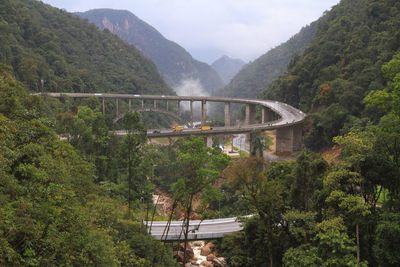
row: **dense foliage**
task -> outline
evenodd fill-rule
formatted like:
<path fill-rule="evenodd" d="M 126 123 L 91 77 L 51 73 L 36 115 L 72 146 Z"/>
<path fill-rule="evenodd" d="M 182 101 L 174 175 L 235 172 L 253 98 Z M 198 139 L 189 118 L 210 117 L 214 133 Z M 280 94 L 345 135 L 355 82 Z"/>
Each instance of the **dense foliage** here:
<path fill-rule="evenodd" d="M 369 94 L 365 101 L 366 105 L 370 108 L 380 109 L 383 114 L 376 126 L 370 126 L 363 130 L 355 129 L 344 135 L 333 138 L 341 157 L 329 164 L 318 155 L 309 151 L 303 151 L 293 162 L 275 162 L 265 165 L 261 158 L 251 158 L 237 163 L 224 172 L 229 180 L 224 202 L 231 199 L 228 205 L 245 207 L 257 215 L 245 221 L 244 232 L 235 233 L 224 238 L 220 245 L 230 266 L 284 266 L 398 266 L 400 262 L 398 251 L 400 234 L 400 105 L 400 54 L 396 54 L 391 61 L 382 67 L 388 82 L 386 88 Z M 243 199 L 232 198 L 239 193 Z"/>
<path fill-rule="evenodd" d="M 318 22 L 314 22 L 305 27 L 298 33 L 286 42 L 272 49 L 254 61 L 247 64 L 233 77 L 229 84 L 214 93 L 216 95 L 234 97 L 255 98 L 275 79 L 282 75 L 287 70 L 287 66 L 291 59 L 295 56 L 302 53 L 304 49 L 308 46 L 315 34 Z"/>
<path fill-rule="evenodd" d="M 122 39 L 133 45 L 139 49 L 156 64 L 157 68 L 163 75 L 166 82 L 171 86 L 175 88 L 181 84 L 182 80 L 189 79 L 198 80 L 207 93 L 223 86 L 223 82 L 215 70 L 205 63 L 196 60 L 183 48 L 177 44 L 166 39 L 155 29 L 128 11 L 107 9 L 97 9 L 81 13 L 77 13 L 80 17 L 85 18 L 94 23 L 101 29 L 107 29 L 116 34 Z"/>
<path fill-rule="evenodd" d="M 377 122 L 382 113 L 377 108 L 367 109 L 362 101 L 372 90 L 380 90 L 384 88 L 384 77 L 381 71 L 382 65 L 390 60 L 400 46 L 400 2 L 395 0 L 343 0 L 320 19 L 318 31 L 314 39 L 301 57 L 297 57 L 291 62 L 287 73 L 273 82 L 271 86 L 263 92 L 262 98 L 276 99 L 297 107 L 304 111 L 312 113 L 311 118 L 312 127 L 306 139 L 306 145 L 313 149 L 319 149 L 332 145 L 332 137 L 348 132 L 352 127 L 361 129 L 367 125 L 369 121 Z"/>
<path fill-rule="evenodd" d="M 26 87 L 33 91 L 90 92 L 107 92 L 159 94 L 170 94 L 174 92 L 165 84 L 153 63 L 134 47 L 124 42 L 107 30 L 102 32 L 93 25 L 81 19 L 74 15 L 34 0 L 2 0 L 0 4 L 0 61 L 12 66 L 15 72 L 16 78 L 24 83 Z"/>
<path fill-rule="evenodd" d="M 126 218 L 126 209 L 123 202 L 114 198 L 105 188 L 94 183 L 98 179 L 93 165 L 80 156 L 78 151 L 65 141 L 61 141 L 49 125 L 49 121 L 43 118 L 43 105 L 39 98 L 29 96 L 18 81 L 11 76 L 9 67 L 1 65 L 0 70 L 0 200 L 2 204 L 0 208 L 0 266 L 56 266 L 63 265 L 86 266 L 90 265 L 101 266 L 175 266 L 171 251 L 148 235 L 139 219 L 138 211 L 133 213 L 132 220 Z M 79 140 L 76 145 L 82 147 L 84 140 Z"/>

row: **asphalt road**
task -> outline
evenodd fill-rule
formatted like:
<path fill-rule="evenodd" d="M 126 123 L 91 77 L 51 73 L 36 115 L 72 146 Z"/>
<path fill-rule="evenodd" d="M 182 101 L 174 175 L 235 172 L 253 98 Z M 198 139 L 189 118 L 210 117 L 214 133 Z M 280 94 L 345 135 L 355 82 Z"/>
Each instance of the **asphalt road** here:
<path fill-rule="evenodd" d="M 230 233 L 239 231 L 243 229 L 241 223 L 237 221 L 237 218 L 222 218 L 224 219 L 205 220 L 201 221 L 195 220 L 190 221 L 189 228 L 189 234 L 188 236 L 189 240 L 199 240 L 220 238 L 224 235 Z M 172 221 L 171 224 L 167 240 L 175 240 L 184 239 L 183 230 L 183 226 L 182 221 Z M 152 223 L 151 231 L 151 235 L 157 239 L 160 240 L 165 228 L 167 221 L 156 221 Z M 150 222 L 148 222 L 148 230 L 150 230 Z"/>

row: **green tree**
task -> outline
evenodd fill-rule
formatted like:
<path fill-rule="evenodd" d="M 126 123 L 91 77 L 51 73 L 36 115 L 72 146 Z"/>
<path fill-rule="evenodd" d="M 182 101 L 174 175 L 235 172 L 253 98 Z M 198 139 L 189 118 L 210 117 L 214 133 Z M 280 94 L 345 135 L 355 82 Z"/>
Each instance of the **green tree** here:
<path fill-rule="evenodd" d="M 272 144 L 272 140 L 271 137 L 270 137 L 260 130 L 254 130 L 251 134 L 251 153 L 249 153 L 253 156 L 257 156 L 262 157 L 264 156 L 264 150 L 269 148 Z"/>
<path fill-rule="evenodd" d="M 283 186 L 276 181 L 268 178 L 263 171 L 264 160 L 260 157 L 250 157 L 244 161 L 240 161 L 226 170 L 225 174 L 232 182 L 252 206 L 259 216 L 259 220 L 253 221 L 256 223 L 254 227 L 257 232 L 256 238 L 259 240 L 259 245 L 261 249 L 267 249 L 269 264 L 272 267 L 274 263 L 274 251 L 278 242 L 281 230 L 278 226 L 281 220 L 284 209 L 284 202 L 282 197 L 283 191 Z M 265 257 L 261 256 L 254 262 L 258 262 Z M 247 229 L 251 232 L 251 223 Z M 261 253 L 258 249 L 256 253 Z"/>
<path fill-rule="evenodd" d="M 345 193 L 341 191 L 333 191 L 327 199 L 327 203 L 335 203 L 349 219 L 355 226 L 356 239 L 357 251 L 357 266 L 360 266 L 360 246 L 359 229 L 359 225 L 365 216 L 369 215 L 370 213 L 369 207 L 368 207 L 360 196 L 350 195 Z"/>
<path fill-rule="evenodd" d="M 189 223 L 193 208 L 193 201 L 195 196 L 202 192 L 219 177 L 220 171 L 228 165 L 229 161 L 229 157 L 221 153 L 214 153 L 212 148 L 206 147 L 202 138 L 196 137 L 190 137 L 190 139 L 184 142 L 182 148 L 177 151 L 177 159 L 180 178 L 173 184 L 172 189 L 174 198 L 181 204 L 185 212 L 184 221 L 185 228 L 184 233 L 185 242 L 184 251 L 184 258 L 186 261 L 186 254 L 187 242 L 189 231 Z"/>
<path fill-rule="evenodd" d="M 121 144 L 122 145 L 121 154 L 122 152 L 121 158 L 126 158 L 126 166 L 128 170 L 127 176 L 128 184 L 128 211 L 130 216 L 131 207 L 132 201 L 132 190 L 135 190 L 135 193 L 138 193 L 138 187 L 133 188 L 134 181 L 137 184 L 141 184 L 145 182 L 144 178 L 143 180 L 144 173 L 140 173 L 140 171 L 138 167 L 141 160 L 141 150 L 147 139 L 147 131 L 145 126 L 141 123 L 140 118 L 138 113 L 133 113 L 127 112 L 122 120 L 123 127 L 124 127 L 128 134 L 124 136 L 123 140 Z"/>
<path fill-rule="evenodd" d="M 379 266 L 398 266 L 400 263 L 400 256 L 398 252 L 400 237 L 400 214 L 392 212 L 385 212 L 381 217 L 376 229 L 375 236 L 375 240 L 373 248 L 374 254 L 377 259 Z"/>
<path fill-rule="evenodd" d="M 309 211 L 316 207 L 319 201 L 315 194 L 318 191 L 322 190 L 323 181 L 323 176 L 327 170 L 328 166 L 327 162 L 322 158 L 311 152 L 307 151 L 302 151 L 300 155 L 297 157 L 295 165 L 293 169 L 293 173 L 294 179 L 291 188 L 290 196 L 291 198 L 291 204 L 298 209 L 305 211 Z"/>

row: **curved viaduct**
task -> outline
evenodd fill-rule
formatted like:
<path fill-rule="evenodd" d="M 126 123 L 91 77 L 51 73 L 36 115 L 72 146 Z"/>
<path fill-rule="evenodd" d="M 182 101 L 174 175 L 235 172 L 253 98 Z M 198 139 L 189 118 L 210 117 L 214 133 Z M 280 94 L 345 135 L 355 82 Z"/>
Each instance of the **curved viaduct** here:
<path fill-rule="evenodd" d="M 189 128 L 182 131 L 164 130 L 157 131 L 149 130 L 147 135 L 151 138 L 158 137 L 175 137 L 193 135 L 211 136 L 244 133 L 248 133 L 256 129 L 265 130 L 276 130 L 276 152 L 291 152 L 301 150 L 302 136 L 302 126 L 305 116 L 303 112 L 291 106 L 281 102 L 269 100 L 215 97 L 191 96 L 144 95 L 121 94 L 101 93 L 47 93 L 45 94 L 54 97 L 60 97 L 67 96 L 77 98 L 97 97 L 102 99 L 103 114 L 105 111 L 104 99 L 115 99 L 116 103 L 116 118 L 120 117 L 119 110 L 119 100 L 128 100 L 128 110 L 131 111 L 131 100 L 137 100 L 141 101 L 141 109 L 145 109 L 144 104 L 144 100 L 153 100 L 153 109 L 157 110 L 157 103 L 164 102 L 167 111 L 169 111 L 169 102 L 173 101 L 177 103 L 177 116 L 180 116 L 180 106 L 181 102 L 186 101 L 190 103 L 190 112 L 191 122 L 193 122 L 193 102 L 201 102 L 201 117 L 202 125 L 206 125 L 206 102 L 217 102 L 224 103 L 224 118 L 225 123 L 224 127 L 215 127 L 211 130 L 206 131 L 197 129 Z M 244 124 L 239 126 L 231 126 L 230 111 L 232 103 L 244 104 L 246 108 Z M 256 123 L 256 108 L 258 105 L 261 110 L 261 121 Z M 126 131 L 116 131 L 116 135 L 121 135 L 126 134 Z"/>

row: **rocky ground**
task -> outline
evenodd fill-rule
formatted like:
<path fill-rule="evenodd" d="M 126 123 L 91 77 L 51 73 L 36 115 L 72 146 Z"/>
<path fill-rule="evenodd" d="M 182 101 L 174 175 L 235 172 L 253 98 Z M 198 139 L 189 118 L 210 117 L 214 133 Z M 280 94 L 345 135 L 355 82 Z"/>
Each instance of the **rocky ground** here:
<path fill-rule="evenodd" d="M 223 257 L 218 257 L 218 252 L 215 248 L 214 244 L 212 242 L 200 241 L 194 241 L 188 243 L 187 250 L 186 249 L 187 261 L 185 267 L 197 267 L 201 266 L 212 267 L 225 267 L 227 266 Z M 182 243 L 179 250 L 174 252 L 174 256 L 178 262 L 182 263 L 184 255 L 184 244 Z"/>

